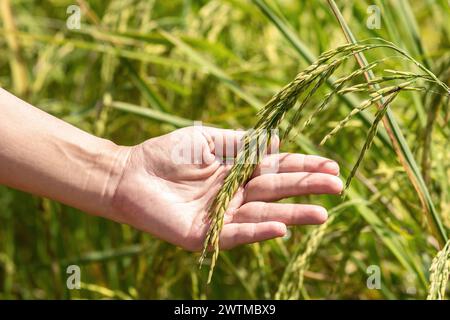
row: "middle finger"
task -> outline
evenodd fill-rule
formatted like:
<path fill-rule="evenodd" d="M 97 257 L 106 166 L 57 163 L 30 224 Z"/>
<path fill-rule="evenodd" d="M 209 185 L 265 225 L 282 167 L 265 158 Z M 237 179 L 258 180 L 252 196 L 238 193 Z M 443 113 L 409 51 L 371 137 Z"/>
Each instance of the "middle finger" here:
<path fill-rule="evenodd" d="M 336 176 L 330 174 L 320 173 L 298 172 L 290 173 L 266 174 L 258 176 L 250 180 L 245 187 L 244 194 L 244 202 L 257 201 L 274 201 L 293 196 L 309 194 L 337 194 L 341 192 L 343 187 L 342 181 Z"/>

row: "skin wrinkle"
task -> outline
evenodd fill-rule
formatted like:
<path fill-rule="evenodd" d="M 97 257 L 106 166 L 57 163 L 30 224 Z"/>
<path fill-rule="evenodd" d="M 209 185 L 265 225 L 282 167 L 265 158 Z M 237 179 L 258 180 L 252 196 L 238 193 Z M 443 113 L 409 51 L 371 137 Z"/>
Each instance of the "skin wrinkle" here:
<path fill-rule="evenodd" d="M 300 167 L 303 168 L 304 171 L 308 171 L 308 172 L 310 171 L 308 167 L 307 169 L 305 163 L 307 163 L 306 158 L 309 156 L 305 155 L 303 156 L 301 156 L 300 159 L 301 159 L 300 162 L 301 163 Z"/>
<path fill-rule="evenodd" d="M 198 183 L 202 185 L 205 183 L 201 180 L 205 180 L 201 177 L 193 177 L 193 178 L 189 180 L 185 179 L 177 179 L 173 181 L 168 180 L 163 177 L 156 177 L 162 180 L 166 182 L 165 183 L 170 185 L 174 185 L 174 187 L 177 187 L 186 191 L 191 191 L 192 187 L 186 185 L 185 183 L 188 182 L 200 182 Z M 220 176 L 225 174 L 225 172 L 221 172 L 220 170 L 217 170 L 214 174 L 209 176 L 206 180 L 213 180 L 218 179 L 219 181 L 224 179 L 222 178 L 220 178 Z M 207 192 L 208 191 L 200 190 L 203 192 L 197 192 L 194 197 L 188 199 L 188 201 L 196 201 L 204 197 Z"/>
<path fill-rule="evenodd" d="M 125 158 L 123 170 L 122 169 L 119 178 L 118 176 L 118 181 L 114 188 L 113 193 L 111 199 L 111 203 L 112 211 L 116 211 L 113 209 L 118 206 L 120 207 L 122 205 L 117 205 L 118 201 L 123 201 L 118 199 L 119 197 L 117 192 L 121 182 L 124 176 L 125 171 L 124 169 L 128 167 L 130 162 L 131 157 L 132 155 L 131 148 L 129 148 L 127 154 Z M 122 214 L 118 213 L 120 212 L 119 210 L 117 214 L 123 219 Z"/>
<path fill-rule="evenodd" d="M 310 187 L 310 183 L 308 177 L 309 176 L 311 176 L 311 174 L 307 174 L 304 178 L 300 179 L 298 183 L 298 184 L 300 188 L 302 183 L 303 183 L 304 189 L 305 189 L 307 193 L 309 193 Z"/>
<path fill-rule="evenodd" d="M 201 133 L 206 140 L 208 147 L 209 147 L 209 151 L 213 154 L 215 154 L 215 144 L 213 138 L 208 134 L 206 134 L 202 129 Z"/>
<path fill-rule="evenodd" d="M 125 154 L 124 158 L 120 150 L 114 153 L 113 161 L 112 165 L 108 169 L 106 178 L 105 178 L 100 196 L 103 200 L 104 203 L 106 199 L 114 199 L 119 184 L 122 178 L 124 170 L 123 170 L 129 162 L 129 159 L 131 154 L 131 150 L 132 149 L 128 148 L 125 150 Z M 114 172 L 121 172 L 115 182 L 114 180 L 115 176 Z M 97 157 L 101 157 L 105 155 L 101 151 Z M 109 196 L 108 192 L 108 185 L 111 192 Z M 90 176 L 89 174 L 87 180 Z M 97 161 L 94 162 L 97 163 Z"/>

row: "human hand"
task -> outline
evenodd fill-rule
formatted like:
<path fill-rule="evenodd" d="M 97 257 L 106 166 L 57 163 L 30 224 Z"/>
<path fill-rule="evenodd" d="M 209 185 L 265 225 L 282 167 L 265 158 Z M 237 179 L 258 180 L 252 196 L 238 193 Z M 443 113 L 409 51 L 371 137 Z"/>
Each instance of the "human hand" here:
<path fill-rule="evenodd" d="M 131 225 L 165 240 L 190 250 L 200 250 L 208 227 L 206 220 L 208 210 L 231 166 L 220 161 L 221 156 L 234 156 L 245 132 L 194 126 L 178 130 L 166 135 L 154 138 L 134 147 L 118 146 L 111 141 L 93 136 L 30 105 L 0 88 L 0 108 L 2 112 L 0 119 L 0 184 L 52 199 L 89 213 Z M 339 169 L 335 162 L 320 157 L 295 154 L 272 154 L 264 158 L 247 184 L 237 192 L 229 205 L 220 237 L 220 245 L 226 249 L 241 244 L 254 242 L 285 235 L 287 225 L 322 223 L 326 218 L 326 210 L 318 206 L 295 204 L 280 204 L 271 202 L 287 197 L 305 194 L 339 193 L 343 185 L 337 176 Z M 262 170 L 269 163 L 278 163 L 278 171 L 269 174 Z M 179 159 L 178 150 L 192 150 L 192 158 Z"/>
<path fill-rule="evenodd" d="M 231 167 L 231 164 L 223 164 L 220 158 L 228 149 L 237 150 L 244 132 L 206 127 L 189 127 L 177 130 L 169 134 L 151 139 L 139 145 L 129 148 L 129 155 L 112 200 L 113 219 L 130 225 L 191 251 L 196 251 L 201 249 L 208 226 L 205 222 L 209 207 Z M 321 224 L 327 219 L 326 209 L 317 205 L 272 203 L 286 197 L 310 194 L 336 194 L 341 192 L 343 184 L 338 177 L 339 168 L 336 162 L 317 156 L 285 153 L 266 155 L 247 184 L 236 193 L 225 215 L 224 226 L 220 235 L 220 244 L 222 249 L 232 248 L 237 245 L 261 241 L 286 235 L 286 225 Z M 183 150 L 193 151 L 189 161 L 181 161 L 177 149 L 181 145 Z M 274 161 L 278 161 L 278 172 L 265 174 L 263 168 Z"/>

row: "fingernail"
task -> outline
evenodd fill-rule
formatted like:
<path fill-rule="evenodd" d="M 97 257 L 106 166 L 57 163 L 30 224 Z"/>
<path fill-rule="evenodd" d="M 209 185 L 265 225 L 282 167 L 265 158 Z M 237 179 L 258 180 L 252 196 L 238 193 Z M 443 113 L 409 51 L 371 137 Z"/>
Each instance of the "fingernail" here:
<path fill-rule="evenodd" d="M 330 162 L 326 162 L 324 167 L 331 172 L 338 176 L 339 176 L 340 170 L 339 166 L 336 162 L 332 161 L 328 161 Z"/>
<path fill-rule="evenodd" d="M 333 190 L 335 194 L 338 194 L 342 192 L 343 190 L 343 183 L 341 179 L 337 177 L 333 177 L 333 180 L 335 180 L 335 183 L 333 185 Z"/>
<path fill-rule="evenodd" d="M 328 219 L 328 213 L 326 209 L 322 207 L 319 207 L 317 211 L 317 215 L 318 223 L 322 224 L 323 223 Z"/>

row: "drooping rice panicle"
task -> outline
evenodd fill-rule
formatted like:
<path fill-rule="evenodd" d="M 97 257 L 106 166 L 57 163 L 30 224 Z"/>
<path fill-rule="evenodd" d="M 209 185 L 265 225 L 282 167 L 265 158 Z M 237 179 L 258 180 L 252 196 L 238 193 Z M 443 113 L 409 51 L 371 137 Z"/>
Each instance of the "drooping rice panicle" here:
<path fill-rule="evenodd" d="M 380 44 L 348 44 L 323 53 L 315 62 L 298 74 L 294 80 L 272 97 L 269 101 L 258 113 L 259 120 L 252 131 L 246 134 L 243 139 L 243 146 L 237 155 L 236 160 L 212 204 L 207 217 L 210 224 L 204 241 L 202 253 L 199 261 L 201 266 L 209 250 L 212 250 L 210 269 L 207 282 L 210 283 L 219 253 L 219 236 L 223 226 L 225 213 L 232 198 L 236 192 L 251 176 L 262 155 L 266 150 L 271 138 L 270 132 L 278 128 L 288 112 L 292 110 L 293 114 L 287 128 L 285 136 L 299 124 L 303 109 L 306 107 L 311 98 L 343 62 L 359 52 L 377 48 L 389 48 L 393 49 L 412 61 L 417 65 L 417 62 L 401 50 L 390 44 L 384 43 Z M 369 90 L 368 84 L 354 86 L 349 89 L 343 88 L 336 90 L 337 94 L 363 90 L 369 93 L 370 98 L 362 102 L 360 106 L 352 110 L 348 116 L 322 140 L 321 144 L 338 132 L 354 115 L 387 96 L 392 96 L 392 100 L 400 90 L 423 90 L 413 84 L 417 79 L 428 77 L 421 75 L 399 74 L 392 77 L 377 79 L 373 80 L 381 82 L 399 79 L 410 79 L 400 84 L 381 88 L 374 91 Z M 365 144 L 351 176 L 353 176 L 373 138 L 378 123 L 383 117 L 381 110 L 376 116 L 374 123 L 370 129 L 369 134 L 370 141 Z M 362 73 L 366 72 L 372 68 L 368 66 L 340 79 L 341 83 L 346 83 L 351 79 Z M 441 82 L 428 69 L 420 68 L 428 74 L 431 81 L 448 90 L 447 86 Z M 299 106 L 294 108 L 298 99 L 302 99 Z M 262 140 L 262 136 L 267 138 Z"/>
<path fill-rule="evenodd" d="M 219 235 L 223 225 L 224 215 L 229 203 L 239 187 L 245 183 L 250 177 L 254 170 L 259 160 L 256 155 L 261 153 L 257 150 L 255 141 L 259 140 L 263 133 L 267 134 L 268 138 L 263 145 L 259 146 L 260 151 L 264 152 L 270 142 L 270 131 L 278 127 L 285 115 L 295 104 L 299 96 L 307 90 L 316 78 L 325 75 L 331 75 L 340 63 L 341 59 L 330 63 L 326 63 L 330 58 L 338 54 L 346 53 L 346 58 L 350 57 L 353 50 L 364 50 L 368 46 L 352 45 L 346 45 L 327 52 L 319 57 L 317 62 L 298 74 L 296 78 L 273 97 L 259 113 L 260 119 L 253 130 L 243 138 L 243 149 L 239 152 L 235 162 L 211 206 L 209 212 L 208 217 L 210 224 L 205 239 L 201 256 L 199 261 L 201 266 L 209 250 L 212 250 L 210 271 L 208 277 L 208 283 L 210 282 L 219 252 Z"/>
<path fill-rule="evenodd" d="M 313 112 L 310 116 L 305 122 L 303 129 L 307 127 L 311 123 L 313 118 L 327 107 L 334 96 L 343 88 L 345 84 L 359 76 L 365 72 L 372 69 L 379 64 L 375 62 L 365 67 L 358 69 L 354 71 L 350 74 L 346 76 L 340 78 L 335 81 L 335 89 L 331 92 L 326 95 L 322 103 Z"/>
<path fill-rule="evenodd" d="M 332 75 L 335 70 L 339 67 L 340 63 L 337 63 L 331 67 L 325 72 L 323 76 L 320 77 L 314 86 L 308 93 L 307 95 L 294 113 L 293 117 L 290 121 L 289 125 L 284 134 L 283 138 L 287 137 L 295 125 L 297 125 L 300 119 L 303 110 L 306 105 L 312 96 L 323 83 Z"/>
<path fill-rule="evenodd" d="M 344 119 L 340 121 L 336 127 L 332 129 L 332 131 L 325 136 L 320 143 L 320 146 L 324 144 L 339 131 L 346 126 L 347 123 L 358 113 L 370 107 L 374 102 L 378 101 L 387 95 L 391 94 L 400 90 L 417 90 L 417 87 L 409 87 L 415 80 L 411 80 L 401 84 L 393 86 L 386 87 L 376 91 L 370 94 L 371 98 L 364 101 L 356 108 L 353 109 Z"/>
<path fill-rule="evenodd" d="M 299 299 L 299 289 L 303 286 L 304 274 L 309 266 L 311 258 L 316 252 L 319 247 L 326 232 L 331 224 L 333 223 L 335 216 L 331 215 L 324 224 L 321 225 L 312 231 L 305 245 L 305 250 L 299 255 L 297 257 L 290 266 L 287 274 L 293 275 L 293 277 L 285 279 L 281 282 L 278 290 L 275 296 L 275 299 Z"/>
<path fill-rule="evenodd" d="M 392 102 L 397 96 L 401 88 L 399 87 L 397 91 L 394 92 L 387 96 L 385 101 L 382 106 L 382 108 L 377 111 L 376 115 L 372 125 L 369 130 L 366 140 L 363 147 L 360 152 L 357 161 L 351 171 L 346 181 L 345 189 L 347 189 L 359 166 L 366 152 L 370 147 L 372 143 L 377 131 L 378 125 L 384 116 L 389 106 Z"/>
<path fill-rule="evenodd" d="M 309 267 L 312 258 L 317 251 L 327 231 L 329 231 L 330 227 L 341 212 L 347 208 L 362 202 L 363 203 L 368 201 L 356 200 L 351 200 L 343 203 L 333 208 L 329 212 L 329 217 L 325 223 L 319 226 L 311 232 L 303 246 L 299 246 L 285 270 L 275 295 L 275 299 L 298 299 L 303 284 L 305 272 Z M 300 250 L 304 248 L 303 252 Z"/>
<path fill-rule="evenodd" d="M 430 284 L 428 293 L 427 300 L 445 300 L 445 295 L 446 289 L 450 274 L 450 241 L 448 241 L 442 250 L 438 252 L 434 259 L 430 268 Z"/>

